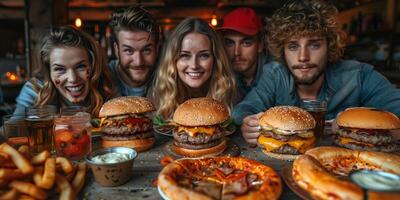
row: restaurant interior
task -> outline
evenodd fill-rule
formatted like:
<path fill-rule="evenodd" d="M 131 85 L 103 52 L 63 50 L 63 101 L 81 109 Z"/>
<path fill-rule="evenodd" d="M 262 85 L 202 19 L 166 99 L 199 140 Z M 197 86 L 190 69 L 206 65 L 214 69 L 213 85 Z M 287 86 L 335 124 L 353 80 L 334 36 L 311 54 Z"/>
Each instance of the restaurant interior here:
<path fill-rule="evenodd" d="M 259 15 L 265 20 L 272 14 L 274 10 L 282 5 L 284 1 L 278 0 L 129 0 L 49 0 L 0 0 L 0 22 L 1 26 L 0 37 L 0 84 L 2 92 L 0 96 L 0 115 L 8 114 L 12 112 L 16 97 L 25 81 L 31 77 L 34 70 L 34 63 L 33 53 L 38 42 L 48 27 L 68 24 L 77 26 L 95 37 L 107 53 L 109 59 L 116 58 L 113 54 L 110 29 L 108 22 L 111 12 L 118 7 L 125 7 L 130 5 L 141 4 L 155 16 L 161 25 L 164 39 L 168 38 L 170 31 L 183 19 L 189 16 L 194 16 L 204 19 L 216 28 L 221 25 L 223 16 L 234 8 L 243 6 L 254 8 Z M 340 26 L 349 36 L 344 58 L 356 59 L 372 64 L 394 84 L 400 85 L 400 2 L 396 0 L 332 0 L 340 12 L 338 17 Z"/>

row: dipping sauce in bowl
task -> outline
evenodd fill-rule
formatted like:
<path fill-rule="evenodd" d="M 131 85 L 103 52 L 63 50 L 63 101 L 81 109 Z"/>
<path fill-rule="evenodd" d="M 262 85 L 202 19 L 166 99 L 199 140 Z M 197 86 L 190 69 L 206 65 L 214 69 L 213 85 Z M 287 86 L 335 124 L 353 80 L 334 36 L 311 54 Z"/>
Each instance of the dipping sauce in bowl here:
<path fill-rule="evenodd" d="M 133 149 L 124 147 L 109 147 L 111 148 L 106 148 L 95 151 L 86 156 L 86 160 L 92 170 L 96 182 L 103 186 L 109 187 L 121 185 L 127 182 L 131 178 L 134 158 L 137 156 L 137 152 Z"/>
<path fill-rule="evenodd" d="M 356 184 L 365 189 L 376 191 L 390 192 L 393 191 L 400 191 L 400 176 L 398 175 L 382 171 L 361 170 L 351 173 L 350 177 Z"/>
<path fill-rule="evenodd" d="M 102 155 L 93 156 L 92 161 L 99 164 L 108 164 L 117 163 L 131 159 L 129 154 L 120 153 L 116 152 L 109 152 L 111 153 L 106 153 Z"/>

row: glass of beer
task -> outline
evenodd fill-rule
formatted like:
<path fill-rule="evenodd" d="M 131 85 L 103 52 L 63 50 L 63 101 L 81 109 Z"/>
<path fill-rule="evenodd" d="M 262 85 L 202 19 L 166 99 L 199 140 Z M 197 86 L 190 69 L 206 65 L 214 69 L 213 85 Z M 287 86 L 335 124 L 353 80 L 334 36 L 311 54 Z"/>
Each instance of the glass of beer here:
<path fill-rule="evenodd" d="M 29 133 L 28 138 L 29 147 L 32 153 L 36 154 L 42 152 L 43 150 L 47 150 L 54 154 L 55 152 L 53 137 L 53 127 L 54 123 L 53 121 L 56 114 L 56 107 L 52 105 L 45 105 L 43 106 L 31 107 L 27 108 L 26 117 L 25 119 L 27 124 Z"/>
<path fill-rule="evenodd" d="M 14 115 L 10 114 L 12 115 L 7 115 L 3 116 L 3 125 L 2 136 L 5 141 L 9 144 L 17 148 L 18 146 L 23 145 L 27 145 L 28 143 L 28 131 L 27 126 L 25 120 L 25 115 Z"/>
<path fill-rule="evenodd" d="M 314 130 L 316 137 L 319 137 L 323 135 L 324 133 L 325 120 L 325 116 L 327 109 L 327 105 L 326 101 L 323 101 L 311 99 L 303 99 L 301 105 L 301 107 L 309 112 L 314 118 L 316 122 L 316 126 Z"/>

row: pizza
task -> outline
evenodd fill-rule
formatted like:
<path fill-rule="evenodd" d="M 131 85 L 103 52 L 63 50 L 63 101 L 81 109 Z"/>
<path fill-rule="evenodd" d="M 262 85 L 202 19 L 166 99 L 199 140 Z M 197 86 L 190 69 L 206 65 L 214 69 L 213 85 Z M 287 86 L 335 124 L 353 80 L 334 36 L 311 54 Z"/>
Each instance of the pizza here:
<path fill-rule="evenodd" d="M 352 171 L 359 170 L 380 170 L 396 174 L 400 174 L 400 156 L 392 154 L 379 152 L 353 150 L 336 147 L 318 147 L 308 151 L 296 159 L 293 164 L 292 176 L 298 186 L 310 193 L 311 196 L 315 199 L 335 199 L 339 200 L 343 199 L 362 200 L 364 197 L 362 189 L 360 187 L 345 179 Z M 369 199 L 400 199 L 400 194 L 369 192 Z"/>
<path fill-rule="evenodd" d="M 278 199 L 282 191 L 282 186 L 280 176 L 271 168 L 256 161 L 240 157 L 207 157 L 209 158 L 189 159 L 191 158 L 177 160 L 170 163 L 163 168 L 158 177 L 158 185 L 167 197 L 171 199 L 189 199 L 194 200 L 221 199 L 225 200 L 230 199 Z"/>

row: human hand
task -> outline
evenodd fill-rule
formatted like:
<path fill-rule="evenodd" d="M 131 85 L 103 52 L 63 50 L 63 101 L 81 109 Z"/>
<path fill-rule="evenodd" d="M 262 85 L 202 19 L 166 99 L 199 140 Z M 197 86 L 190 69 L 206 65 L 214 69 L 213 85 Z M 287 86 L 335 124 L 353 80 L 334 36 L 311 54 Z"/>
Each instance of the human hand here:
<path fill-rule="evenodd" d="M 246 142 L 252 144 L 257 144 L 257 139 L 260 133 L 259 132 L 260 129 L 259 124 L 259 118 L 263 113 L 264 112 L 260 112 L 260 113 L 252 115 L 250 115 L 244 118 L 241 128 L 242 135 Z"/>

